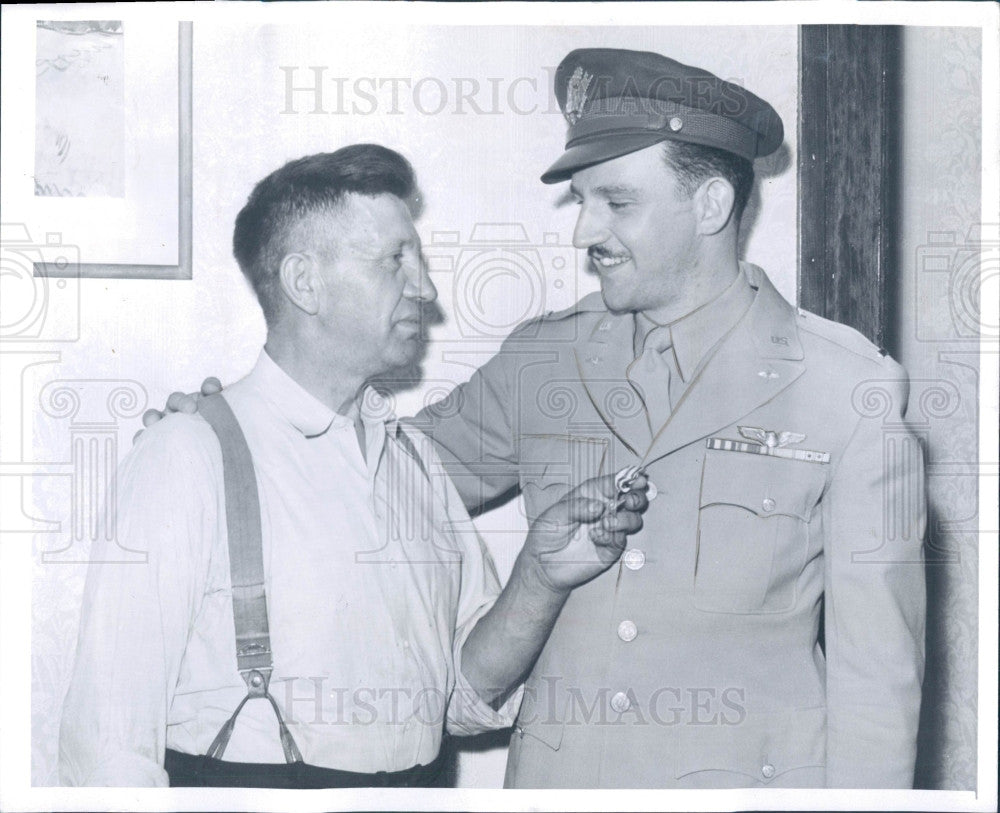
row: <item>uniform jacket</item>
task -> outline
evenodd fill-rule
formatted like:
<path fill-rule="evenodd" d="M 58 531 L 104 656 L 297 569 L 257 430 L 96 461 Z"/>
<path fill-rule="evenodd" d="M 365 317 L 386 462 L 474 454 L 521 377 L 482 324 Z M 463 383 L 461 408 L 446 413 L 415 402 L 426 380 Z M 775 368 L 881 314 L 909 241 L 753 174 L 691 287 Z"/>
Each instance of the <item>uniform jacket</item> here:
<path fill-rule="evenodd" d="M 747 313 L 716 347 L 663 426 L 652 434 L 641 402 L 623 375 L 633 354 L 633 315 L 609 313 L 597 293 L 571 309 L 522 325 L 471 380 L 422 415 L 467 505 L 483 505 L 520 490 L 530 520 L 584 479 L 644 461 L 657 494 L 620 562 L 572 593 L 529 678 L 509 757 L 506 784 L 516 787 L 912 787 L 923 668 L 925 594 L 921 547 L 925 515 L 920 447 L 903 422 L 908 386 L 905 371 L 852 329 L 790 307 L 758 267 L 742 265 L 755 297 Z"/>

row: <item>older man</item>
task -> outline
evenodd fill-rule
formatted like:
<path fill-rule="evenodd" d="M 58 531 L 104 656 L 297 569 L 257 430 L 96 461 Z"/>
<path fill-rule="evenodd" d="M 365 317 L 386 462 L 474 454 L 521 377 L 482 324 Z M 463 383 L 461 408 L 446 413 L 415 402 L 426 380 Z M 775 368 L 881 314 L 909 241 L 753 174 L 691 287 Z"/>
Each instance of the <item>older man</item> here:
<path fill-rule="evenodd" d="M 753 186 L 753 160 L 780 147 L 783 127 L 773 107 L 745 89 L 655 53 L 587 48 L 568 54 L 555 73 L 555 93 L 569 123 L 566 151 L 541 178 L 548 184 L 567 180 L 580 208 L 573 243 L 587 253 L 602 288 L 573 307 L 520 326 L 496 356 L 446 399 L 418 415 L 470 509 L 519 489 L 532 519 L 586 478 L 633 464 L 648 473 L 651 502 L 643 528 L 616 566 L 577 589 L 567 601 L 529 677 L 508 760 L 509 787 L 911 787 L 923 672 L 925 596 L 921 546 L 925 515 L 920 447 L 903 423 L 908 385 L 904 370 L 855 331 L 789 306 L 760 268 L 738 260 L 739 222 Z"/>
<path fill-rule="evenodd" d="M 510 724 L 510 708 L 494 708 L 529 669 L 571 588 L 610 566 L 640 522 L 643 483 L 606 511 L 615 488 L 610 478 L 589 483 L 535 524 L 504 593 L 458 496 L 425 440 L 395 423 L 368 381 L 419 357 L 422 305 L 434 299 L 407 203 L 414 185 L 406 159 L 382 146 L 359 145 L 291 162 L 260 182 L 236 220 L 234 254 L 257 294 L 268 324 L 267 342 L 252 372 L 224 394 L 238 424 L 217 426 L 218 400 L 202 415 L 174 415 L 144 435 L 120 469 L 117 544 L 147 553 L 146 564 L 103 564 L 100 545 L 92 553 L 75 669 L 62 723 L 59 766 L 67 784 L 93 785 L 240 785 L 269 787 L 408 786 L 434 783 L 444 724 L 459 734 Z M 225 435 L 242 430 L 253 466 L 231 485 L 233 453 Z M 255 552 L 233 544 L 233 531 L 260 516 Z M 255 556 L 261 571 L 259 586 L 245 579 Z"/>

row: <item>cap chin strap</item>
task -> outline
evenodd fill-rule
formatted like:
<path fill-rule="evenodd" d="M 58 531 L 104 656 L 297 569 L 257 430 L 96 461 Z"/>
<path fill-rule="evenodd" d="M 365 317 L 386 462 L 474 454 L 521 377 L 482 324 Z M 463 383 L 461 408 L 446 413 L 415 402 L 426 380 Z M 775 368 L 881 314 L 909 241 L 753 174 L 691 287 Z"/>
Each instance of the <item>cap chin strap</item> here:
<path fill-rule="evenodd" d="M 250 451 L 236 417 L 221 394 L 199 399 L 198 410 L 218 436 L 222 451 L 229 555 L 238 670 L 246 683 L 248 692 L 218 733 L 205 756 L 221 760 L 234 730 L 236 720 L 247 701 L 253 698 L 264 698 L 269 701 L 278 721 L 280 741 L 287 763 L 302 762 L 303 758 L 269 690 L 272 663 L 264 579 L 260 508 L 255 474 Z"/>

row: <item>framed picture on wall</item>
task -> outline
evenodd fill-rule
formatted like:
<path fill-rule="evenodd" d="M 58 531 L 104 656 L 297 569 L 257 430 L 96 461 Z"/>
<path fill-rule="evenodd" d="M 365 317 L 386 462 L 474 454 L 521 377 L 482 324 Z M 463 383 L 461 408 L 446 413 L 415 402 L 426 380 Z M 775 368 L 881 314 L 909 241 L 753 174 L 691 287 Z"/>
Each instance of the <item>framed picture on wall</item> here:
<path fill-rule="evenodd" d="M 19 109 L 25 111 L 24 127 L 34 127 L 34 140 L 26 139 L 12 163 L 18 170 L 4 196 L 11 212 L 16 210 L 37 250 L 33 263 L 34 276 L 95 278 L 184 279 L 191 278 L 192 238 L 192 22 L 170 24 L 123 14 L 124 19 L 37 19 L 35 30 L 34 81 L 20 89 Z"/>

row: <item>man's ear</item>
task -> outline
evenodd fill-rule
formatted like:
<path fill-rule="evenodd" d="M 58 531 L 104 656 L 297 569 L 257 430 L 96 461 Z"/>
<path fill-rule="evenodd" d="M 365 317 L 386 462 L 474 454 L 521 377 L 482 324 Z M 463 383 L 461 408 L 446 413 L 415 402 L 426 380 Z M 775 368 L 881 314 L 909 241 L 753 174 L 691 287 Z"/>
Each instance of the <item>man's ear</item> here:
<path fill-rule="evenodd" d="M 698 233 L 704 235 L 714 235 L 721 231 L 730 220 L 734 210 L 735 194 L 733 186 L 726 180 L 720 177 L 712 177 L 703 182 L 695 193 L 695 209 L 698 219 Z"/>
<path fill-rule="evenodd" d="M 319 309 L 317 266 L 314 256 L 296 252 L 287 255 L 283 258 L 279 267 L 279 279 L 281 288 L 284 295 L 291 303 L 304 312 L 310 315 L 315 315 Z"/>

